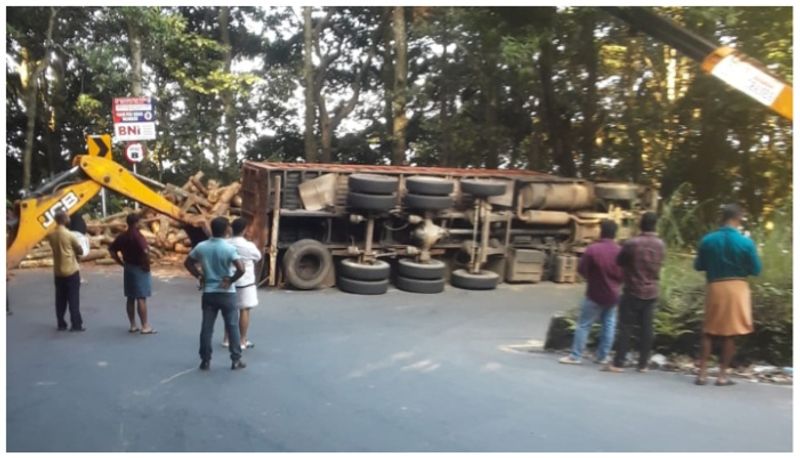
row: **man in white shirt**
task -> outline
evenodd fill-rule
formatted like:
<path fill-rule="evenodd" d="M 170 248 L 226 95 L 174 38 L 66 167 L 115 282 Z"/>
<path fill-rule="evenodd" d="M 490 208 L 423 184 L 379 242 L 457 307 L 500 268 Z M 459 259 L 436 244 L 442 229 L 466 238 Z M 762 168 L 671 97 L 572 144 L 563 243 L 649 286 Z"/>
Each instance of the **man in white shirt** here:
<path fill-rule="evenodd" d="M 233 235 L 227 242 L 235 247 L 245 267 L 245 273 L 235 284 L 236 289 L 237 303 L 240 312 L 239 323 L 242 349 L 255 347 L 253 343 L 246 338 L 250 321 L 250 309 L 258 305 L 255 271 L 255 264 L 262 258 L 261 253 L 254 243 L 246 239 L 243 235 L 248 223 L 244 218 L 238 218 L 231 224 Z M 222 346 L 229 346 L 227 331 Z"/>

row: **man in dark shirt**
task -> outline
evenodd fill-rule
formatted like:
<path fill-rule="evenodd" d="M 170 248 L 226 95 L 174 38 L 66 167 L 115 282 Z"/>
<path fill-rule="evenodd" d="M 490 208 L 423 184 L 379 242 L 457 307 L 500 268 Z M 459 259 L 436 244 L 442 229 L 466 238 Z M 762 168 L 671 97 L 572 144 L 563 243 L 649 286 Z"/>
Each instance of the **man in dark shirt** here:
<path fill-rule="evenodd" d="M 589 332 L 594 322 L 599 318 L 602 323 L 602 332 L 599 346 L 596 355 L 595 363 L 605 363 L 613 344 L 616 321 L 616 306 L 619 300 L 619 293 L 622 273 L 615 261 L 620 250 L 619 246 L 614 240 L 617 230 L 616 222 L 604 219 L 601 223 L 601 239 L 589 246 L 581 257 L 578 268 L 580 275 L 585 278 L 587 283 L 586 296 L 582 304 L 579 320 L 575 332 L 571 354 L 558 361 L 564 364 L 581 364 L 582 356 L 585 349 Z"/>
<path fill-rule="evenodd" d="M 653 337 L 653 315 L 659 292 L 659 274 L 665 255 L 665 245 L 656 233 L 657 214 L 647 211 L 642 217 L 640 223 L 641 234 L 625 242 L 616 261 L 624 272 L 624 288 L 620 306 L 620 331 L 617 351 L 613 363 L 606 368 L 610 372 L 622 372 L 630 343 L 631 329 L 634 324 L 638 324 L 640 328 L 638 372 L 647 372 Z"/>
<path fill-rule="evenodd" d="M 148 256 L 149 247 L 146 240 L 138 228 L 140 218 L 138 214 L 132 213 L 127 216 L 126 220 L 128 227 L 127 231 L 119 235 L 109 247 L 111 257 L 124 268 L 124 293 L 127 299 L 126 304 L 130 326 L 129 333 L 135 333 L 140 331 L 136 324 L 135 307 L 138 303 L 138 312 L 141 325 L 141 334 L 155 334 L 156 332 L 149 324 L 146 300 L 151 294 L 151 281 L 150 264 Z M 122 259 L 118 256 L 122 253 Z"/>

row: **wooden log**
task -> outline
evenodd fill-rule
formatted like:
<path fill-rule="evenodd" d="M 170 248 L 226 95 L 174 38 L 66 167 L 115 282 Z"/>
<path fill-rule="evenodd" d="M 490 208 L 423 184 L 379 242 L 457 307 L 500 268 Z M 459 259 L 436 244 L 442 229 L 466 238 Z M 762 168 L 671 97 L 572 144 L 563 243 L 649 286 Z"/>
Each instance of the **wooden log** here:
<path fill-rule="evenodd" d="M 99 249 L 97 250 L 91 250 L 87 255 L 80 258 L 79 259 L 80 262 L 86 262 L 93 261 L 99 259 L 110 257 L 110 254 L 108 250 Z"/>
<path fill-rule="evenodd" d="M 170 228 L 169 219 L 165 216 L 161 216 L 159 220 L 159 229 L 156 235 L 159 245 L 166 248 L 167 246 L 167 236 Z"/>
<path fill-rule="evenodd" d="M 173 251 L 180 254 L 188 254 L 191 250 L 190 246 L 186 245 L 182 243 L 176 243 L 173 248 Z"/>
<path fill-rule="evenodd" d="M 123 211 L 110 215 L 106 217 L 99 220 L 100 223 L 106 223 L 114 220 L 121 219 L 124 221 L 124 219 L 132 210 L 126 207 Z"/>
<path fill-rule="evenodd" d="M 102 258 L 95 261 L 95 264 L 100 265 L 110 265 L 117 264 L 115 263 L 117 262 L 110 258 Z"/>
<path fill-rule="evenodd" d="M 195 177 L 197 176 L 190 177 L 190 181 L 195 188 L 204 196 L 208 196 L 209 192 L 209 190 L 199 181 L 201 180 Z"/>
<path fill-rule="evenodd" d="M 40 259 L 38 260 L 24 260 L 19 263 L 19 268 L 36 268 L 53 267 L 53 259 Z"/>
<path fill-rule="evenodd" d="M 193 179 L 199 181 L 203 178 L 204 174 L 202 171 L 198 171 L 196 174 L 189 178 L 189 180 L 183 185 L 182 189 L 188 191 L 194 186 L 193 181 Z"/>
<path fill-rule="evenodd" d="M 240 183 L 236 182 L 222 189 L 219 198 L 219 202 L 211 209 L 211 213 L 216 216 L 220 216 L 227 212 L 230 206 L 230 202 L 238 193 L 241 187 Z"/>

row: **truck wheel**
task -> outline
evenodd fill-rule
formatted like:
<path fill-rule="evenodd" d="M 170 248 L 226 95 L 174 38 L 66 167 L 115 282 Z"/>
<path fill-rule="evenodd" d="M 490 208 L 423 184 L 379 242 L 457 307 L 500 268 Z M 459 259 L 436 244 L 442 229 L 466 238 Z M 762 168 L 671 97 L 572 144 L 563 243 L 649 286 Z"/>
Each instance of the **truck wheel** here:
<path fill-rule="evenodd" d="M 366 210 L 381 211 L 383 212 L 388 211 L 395 207 L 396 201 L 396 194 L 390 194 L 383 195 L 379 194 L 370 194 L 355 192 L 348 192 L 348 206 L 355 209 Z"/>
<path fill-rule="evenodd" d="M 398 275 L 404 277 L 412 279 L 431 280 L 441 279 L 444 278 L 446 271 L 446 267 L 445 263 L 434 258 L 427 263 L 421 263 L 412 261 L 411 259 L 401 258 L 398 262 Z"/>
<path fill-rule="evenodd" d="M 507 187 L 507 183 L 502 181 L 492 180 L 482 180 L 464 179 L 460 181 L 462 191 L 479 198 L 498 196 L 505 194 Z"/>
<path fill-rule="evenodd" d="M 387 292 L 389 284 L 389 280 L 387 279 L 372 281 L 358 280 L 346 277 L 340 276 L 337 282 L 337 287 L 343 291 L 356 294 L 369 295 L 379 295 Z"/>
<path fill-rule="evenodd" d="M 410 278 L 402 276 L 398 276 L 395 282 L 395 286 L 399 289 L 410 292 L 428 294 L 433 294 L 440 293 L 444 290 L 445 284 L 444 278 L 434 279 L 420 279 Z"/>
<path fill-rule="evenodd" d="M 440 178 L 421 176 L 413 176 L 406 179 L 406 188 L 409 193 L 424 195 L 441 196 L 447 196 L 453 192 L 454 184 L 452 181 Z"/>
<path fill-rule="evenodd" d="M 382 280 L 389 278 L 390 272 L 390 266 L 386 261 L 376 260 L 374 264 L 361 264 L 351 259 L 345 259 L 341 261 L 339 272 L 341 276 L 357 280 L 365 280 L 367 281 Z"/>
<path fill-rule="evenodd" d="M 370 174 L 353 174 L 348 177 L 348 185 L 350 191 L 369 194 L 391 194 L 397 191 L 398 185 L 398 177 Z"/>
<path fill-rule="evenodd" d="M 333 260 L 330 251 L 321 243 L 312 239 L 302 239 L 292 244 L 286 251 L 283 258 L 284 274 L 289 284 L 298 289 L 307 290 L 318 288 L 323 282 L 333 266 Z"/>
<path fill-rule="evenodd" d="M 496 288 L 499 281 L 499 275 L 492 271 L 481 270 L 477 274 L 473 274 L 465 269 L 457 269 L 451 273 L 451 284 L 456 287 L 464 289 L 475 290 L 488 290 Z"/>
<path fill-rule="evenodd" d="M 637 198 L 638 190 L 638 186 L 630 183 L 597 183 L 595 186 L 595 192 L 596 196 L 603 199 L 620 200 L 633 200 Z"/>
<path fill-rule="evenodd" d="M 426 195 L 407 193 L 404 201 L 407 208 L 419 210 L 443 210 L 452 207 L 453 203 L 453 199 L 449 196 L 440 196 Z"/>

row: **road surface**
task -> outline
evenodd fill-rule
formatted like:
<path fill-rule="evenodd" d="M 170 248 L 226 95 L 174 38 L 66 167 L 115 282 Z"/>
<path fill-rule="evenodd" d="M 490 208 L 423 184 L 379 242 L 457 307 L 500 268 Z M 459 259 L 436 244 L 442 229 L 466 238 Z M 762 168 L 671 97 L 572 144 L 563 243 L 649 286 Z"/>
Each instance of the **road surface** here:
<path fill-rule="evenodd" d="M 157 275 L 150 310 L 156 336 L 128 335 L 118 269 L 83 272 L 88 282 L 82 289 L 82 307 L 87 333 L 56 332 L 50 271 L 19 271 L 8 287 L 13 311 L 7 325 L 7 447 L 9 451 L 515 451 L 678 451 L 792 451 L 792 388 L 743 382 L 733 387 L 694 386 L 688 376 L 661 372 L 613 374 L 599 372 L 596 365 L 566 366 L 557 363 L 558 354 L 519 350 L 530 341 L 543 341 L 551 313 L 573 307 L 581 293 L 580 287 L 550 284 L 502 287 L 492 292 L 471 292 L 450 288 L 440 295 L 417 295 L 394 290 L 383 296 L 357 296 L 330 290 L 309 292 L 260 290 L 261 306 L 254 311 L 251 338 L 257 346 L 245 352 L 248 369 L 231 372 L 226 350 L 220 346 L 221 319 L 217 326 L 211 372 L 198 372 L 199 296 L 192 280 L 183 275 Z"/>

